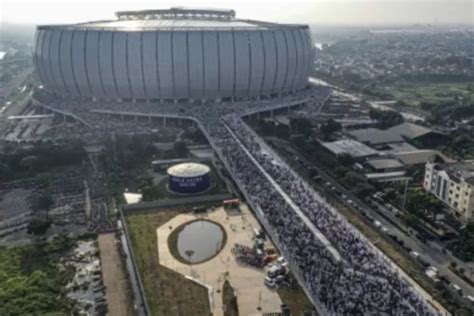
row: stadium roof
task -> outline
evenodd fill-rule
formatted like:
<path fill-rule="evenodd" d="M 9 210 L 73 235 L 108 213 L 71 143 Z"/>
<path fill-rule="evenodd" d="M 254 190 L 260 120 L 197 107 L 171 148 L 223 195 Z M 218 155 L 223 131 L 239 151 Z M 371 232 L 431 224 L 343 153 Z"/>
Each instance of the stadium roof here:
<path fill-rule="evenodd" d="M 410 123 L 406 122 L 401 124 L 385 130 L 375 128 L 371 128 L 355 130 L 349 131 L 348 134 L 360 141 L 366 143 L 376 144 L 380 144 L 398 142 L 402 142 L 406 139 L 414 139 L 421 136 L 431 133 L 436 132 L 428 128 Z"/>
<path fill-rule="evenodd" d="M 235 18 L 235 11 L 231 10 L 211 9 L 198 9 L 170 8 L 172 9 L 160 10 L 124 11 L 116 12 L 117 20 L 107 20 L 86 22 L 84 23 L 60 25 L 44 25 L 38 26 L 38 29 L 47 29 L 54 28 L 80 30 L 107 30 L 130 31 L 153 30 L 229 30 L 235 29 L 254 30 L 278 28 L 282 26 L 287 26 L 307 28 L 307 25 L 293 24 L 282 24 Z"/>
<path fill-rule="evenodd" d="M 196 16 L 214 18 L 231 18 L 235 17 L 236 13 L 234 10 L 229 9 L 207 8 L 176 7 L 172 7 L 169 9 L 143 10 L 137 11 L 120 11 L 115 13 L 118 18 L 131 18 L 136 16 L 140 16 L 169 17 L 167 16 L 179 17 Z"/>
<path fill-rule="evenodd" d="M 325 142 L 321 144 L 334 154 L 339 155 L 345 153 L 349 154 L 350 156 L 355 158 L 376 155 L 379 153 L 375 150 L 360 142 L 350 139 L 344 139 L 339 141 L 331 142 Z"/>

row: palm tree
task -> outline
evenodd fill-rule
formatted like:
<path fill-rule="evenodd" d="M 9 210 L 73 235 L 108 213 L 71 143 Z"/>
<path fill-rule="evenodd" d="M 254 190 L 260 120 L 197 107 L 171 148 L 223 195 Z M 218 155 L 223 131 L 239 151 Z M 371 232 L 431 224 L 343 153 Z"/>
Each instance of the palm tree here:
<path fill-rule="evenodd" d="M 192 276 L 191 260 L 192 255 L 193 257 L 194 251 L 192 250 L 186 250 L 185 253 L 188 258 L 188 262 L 190 267 L 190 273 Z"/>

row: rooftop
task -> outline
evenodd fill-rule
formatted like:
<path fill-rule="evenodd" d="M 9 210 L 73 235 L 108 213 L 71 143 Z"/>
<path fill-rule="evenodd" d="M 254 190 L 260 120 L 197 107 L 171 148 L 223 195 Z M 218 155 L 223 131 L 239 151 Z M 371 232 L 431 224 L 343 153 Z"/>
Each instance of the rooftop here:
<path fill-rule="evenodd" d="M 145 20 L 140 20 L 135 19 L 131 20 L 125 20 L 105 21 L 91 22 L 78 24 L 79 27 L 90 28 L 105 28 L 131 30 L 138 29 L 183 28 L 198 28 L 219 27 L 240 28 L 259 27 L 257 25 L 237 20 L 228 21 L 226 20 L 207 20 L 185 19 L 167 19 Z"/>
<path fill-rule="evenodd" d="M 116 16 L 120 19 L 124 18 L 128 19 L 136 17 L 175 17 L 199 17 L 216 18 L 227 19 L 234 18 L 236 14 L 235 10 L 228 9 L 206 8 L 172 7 L 169 9 L 145 10 L 135 11 L 122 11 L 116 12 Z"/>
<path fill-rule="evenodd" d="M 150 30 L 211 30 L 244 29 L 248 30 L 257 29 L 269 29 L 281 27 L 283 25 L 308 28 L 306 25 L 288 24 L 279 24 L 253 20 L 239 19 L 234 18 L 236 14 L 234 10 L 212 9 L 198 9 L 176 8 L 161 10 L 123 11 L 116 13 L 117 20 L 112 20 L 94 21 L 76 24 L 54 25 L 44 25 L 38 26 L 38 29 L 44 29 L 55 28 L 81 30 L 88 30 L 92 29 L 103 30 L 133 31 Z"/>
<path fill-rule="evenodd" d="M 389 169 L 394 169 L 403 167 L 403 164 L 398 161 L 399 160 L 387 158 L 385 159 L 375 159 L 367 161 L 368 166 L 369 165 L 376 170 Z"/>
<path fill-rule="evenodd" d="M 336 155 L 339 155 L 345 153 L 349 154 L 352 157 L 362 157 L 376 155 L 379 153 L 377 151 L 360 142 L 350 139 L 345 139 L 332 142 L 326 142 L 322 143 L 323 146 Z"/>
<path fill-rule="evenodd" d="M 210 168 L 207 165 L 198 163 L 179 163 L 181 164 L 174 165 L 167 169 L 167 173 L 172 176 L 179 177 L 191 177 L 200 176 L 206 174 L 210 172 Z"/>
<path fill-rule="evenodd" d="M 437 155 L 442 161 L 451 163 L 455 161 L 437 150 L 432 150 L 428 149 L 426 150 L 418 150 L 403 152 L 396 153 L 395 156 L 406 165 L 424 164 L 429 161 L 431 161 Z"/>
<path fill-rule="evenodd" d="M 458 182 L 463 180 L 474 186 L 474 161 L 464 161 L 460 162 L 441 164 L 437 165 L 444 169 L 451 179 L 455 180 Z"/>
<path fill-rule="evenodd" d="M 406 122 L 399 125 L 393 127 L 386 130 L 382 130 L 377 128 L 371 128 L 355 130 L 349 131 L 348 134 L 360 141 L 369 143 L 374 144 L 380 144 L 398 142 L 402 142 L 406 139 L 414 139 L 421 136 L 431 133 L 436 132 L 425 127 L 411 123 Z"/>

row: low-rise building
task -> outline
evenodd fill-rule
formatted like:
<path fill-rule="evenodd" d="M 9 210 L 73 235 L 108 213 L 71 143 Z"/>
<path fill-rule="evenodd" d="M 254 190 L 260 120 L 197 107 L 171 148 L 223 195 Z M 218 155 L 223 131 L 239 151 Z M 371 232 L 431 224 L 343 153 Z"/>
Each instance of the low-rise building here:
<path fill-rule="evenodd" d="M 461 221 L 466 222 L 473 219 L 474 203 L 474 161 L 459 162 L 453 163 L 441 163 L 435 160 L 426 164 L 425 168 L 424 189 L 430 192 L 447 205 Z"/>
<path fill-rule="evenodd" d="M 401 144 L 406 143 L 407 140 L 412 141 L 419 141 L 433 143 L 433 140 L 439 140 L 443 138 L 443 134 L 438 131 L 433 130 L 423 126 L 406 122 L 384 130 L 377 128 L 370 128 L 353 130 L 346 132 L 350 137 L 370 146 L 370 147 L 382 150 L 384 149 L 388 149 L 389 144 Z"/>
<path fill-rule="evenodd" d="M 378 155 L 378 151 L 375 150 L 362 143 L 355 140 L 349 139 L 342 139 L 337 141 L 331 142 L 322 142 L 321 144 L 334 155 L 337 157 L 343 154 L 347 154 L 354 159 L 359 160 L 364 159 L 369 157 L 373 157 Z"/>
<path fill-rule="evenodd" d="M 375 172 L 385 172 L 385 173 L 397 171 L 402 171 L 404 166 L 398 160 L 391 158 L 382 158 L 380 159 L 372 159 L 367 161 L 366 164 L 369 168 Z"/>
<path fill-rule="evenodd" d="M 453 163 L 456 161 L 445 155 L 439 151 L 430 149 L 422 149 L 420 150 L 416 150 L 396 153 L 392 155 L 395 157 L 405 165 L 408 166 L 419 166 L 417 165 L 424 166 L 428 162 L 434 159 L 438 159 L 442 162 L 447 163 Z"/>

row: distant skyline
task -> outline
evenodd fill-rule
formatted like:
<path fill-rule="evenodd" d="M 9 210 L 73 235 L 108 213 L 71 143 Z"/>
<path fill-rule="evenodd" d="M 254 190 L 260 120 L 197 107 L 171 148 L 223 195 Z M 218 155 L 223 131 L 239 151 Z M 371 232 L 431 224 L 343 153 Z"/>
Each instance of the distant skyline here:
<path fill-rule="evenodd" d="M 0 0 L 1 22 L 32 24 L 42 24 L 71 23 L 94 20 L 113 19 L 115 11 L 166 8 L 174 6 L 230 8 L 237 10 L 237 17 L 272 21 L 314 24 L 376 25 L 389 24 L 474 24 L 474 2 L 469 0 L 342 0 L 283 1 L 277 0 L 248 0 L 232 1 L 228 0 L 210 1 L 190 0 L 186 1 L 174 0 L 153 1 L 149 0 L 44 0 Z"/>

